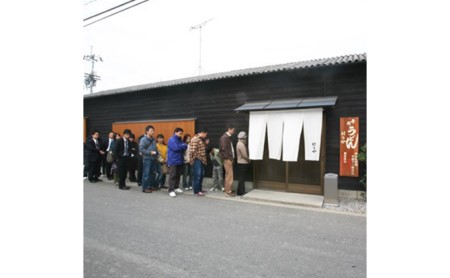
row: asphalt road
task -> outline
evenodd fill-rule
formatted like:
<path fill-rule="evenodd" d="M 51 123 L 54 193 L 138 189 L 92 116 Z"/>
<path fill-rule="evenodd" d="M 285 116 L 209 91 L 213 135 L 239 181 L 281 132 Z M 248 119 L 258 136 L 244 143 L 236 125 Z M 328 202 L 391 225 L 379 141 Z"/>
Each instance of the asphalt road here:
<path fill-rule="evenodd" d="M 237 202 L 214 198 L 193 196 L 192 192 L 180 194 L 175 198 L 170 198 L 166 192 L 159 191 L 149 194 L 141 193 L 140 188 L 133 186 L 131 190 L 118 190 L 116 186 L 106 182 L 93 184 L 84 182 L 84 277 L 286 277 L 366 277 L 366 217 L 314 211 L 297 208 L 278 207 L 248 202 Z"/>

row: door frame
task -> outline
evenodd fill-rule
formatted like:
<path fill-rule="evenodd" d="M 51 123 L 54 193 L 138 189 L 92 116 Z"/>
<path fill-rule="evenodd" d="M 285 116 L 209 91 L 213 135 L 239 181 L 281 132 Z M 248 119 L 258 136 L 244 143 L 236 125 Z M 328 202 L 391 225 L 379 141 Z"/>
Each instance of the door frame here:
<path fill-rule="evenodd" d="M 257 174 L 258 170 L 256 164 L 258 163 L 253 163 L 253 169 L 254 173 L 253 178 L 253 183 L 256 189 L 265 189 L 277 191 L 283 191 L 288 192 L 309 194 L 320 195 L 324 195 L 324 180 L 326 161 L 326 115 L 324 109 L 322 119 L 321 143 L 320 164 L 320 185 L 302 184 L 289 182 L 289 162 L 285 162 L 285 180 L 277 182 L 261 180 L 257 180 Z"/>

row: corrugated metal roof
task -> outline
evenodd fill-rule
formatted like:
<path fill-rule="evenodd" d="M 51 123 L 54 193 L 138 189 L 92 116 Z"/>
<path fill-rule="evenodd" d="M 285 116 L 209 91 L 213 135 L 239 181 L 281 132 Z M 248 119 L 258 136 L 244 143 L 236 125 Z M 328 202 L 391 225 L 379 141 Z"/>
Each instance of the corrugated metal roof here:
<path fill-rule="evenodd" d="M 301 98 L 278 100 L 270 101 L 272 100 L 253 102 L 248 102 L 237 108 L 233 110 L 239 112 L 245 111 L 268 110 L 296 109 L 304 108 L 325 107 L 332 107 L 336 105 L 337 100 L 338 96 L 330 96 L 326 97 L 321 97 Z"/>
<path fill-rule="evenodd" d="M 326 58 L 304 61 L 260 67 L 237 70 L 227 72 L 217 73 L 199 76 L 173 80 L 140 85 L 108 90 L 102 91 L 94 94 L 84 95 L 85 98 L 99 97 L 101 96 L 133 92 L 150 89 L 173 86 L 192 83 L 223 79 L 244 76 L 260 74 L 273 72 L 293 70 L 324 66 L 330 66 L 334 65 L 367 61 L 366 53 L 362 54 L 357 54 Z"/>

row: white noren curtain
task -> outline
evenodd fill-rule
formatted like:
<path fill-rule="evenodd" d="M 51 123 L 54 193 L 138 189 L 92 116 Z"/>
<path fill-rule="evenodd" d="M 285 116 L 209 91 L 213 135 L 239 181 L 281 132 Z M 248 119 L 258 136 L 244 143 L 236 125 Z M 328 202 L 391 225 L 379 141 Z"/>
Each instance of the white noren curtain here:
<path fill-rule="evenodd" d="M 267 114 L 266 112 L 252 111 L 249 118 L 249 141 L 248 145 L 249 151 L 249 158 L 253 160 L 262 160 L 263 158 L 264 147 L 266 130 Z"/>
<path fill-rule="evenodd" d="M 283 117 L 284 113 L 281 111 L 269 111 L 267 115 L 268 142 L 269 154 L 269 158 L 279 160 L 281 159 L 282 143 L 283 143 L 282 139 L 283 133 Z"/>
<path fill-rule="evenodd" d="M 322 132 L 322 121 L 323 109 L 321 108 L 319 109 L 312 109 L 304 110 L 304 128 L 305 150 L 305 160 L 314 161 L 319 161 L 320 159 L 321 136 Z"/>
<path fill-rule="evenodd" d="M 284 120 L 283 141 L 283 161 L 287 161 L 296 162 L 298 159 L 299 148 L 304 116 L 303 112 L 298 110 L 293 111 L 285 111 L 283 116 Z"/>
<path fill-rule="evenodd" d="M 304 132 L 305 156 L 305 160 L 314 161 L 319 161 L 320 157 L 322 126 L 323 108 L 312 109 L 269 111 L 251 111 L 249 119 L 249 157 L 253 160 L 263 160 L 266 129 L 267 125 L 268 136 L 269 158 L 280 160 L 282 154 L 283 161 L 289 161 L 294 162 L 298 161 L 298 155 L 302 130 Z"/>

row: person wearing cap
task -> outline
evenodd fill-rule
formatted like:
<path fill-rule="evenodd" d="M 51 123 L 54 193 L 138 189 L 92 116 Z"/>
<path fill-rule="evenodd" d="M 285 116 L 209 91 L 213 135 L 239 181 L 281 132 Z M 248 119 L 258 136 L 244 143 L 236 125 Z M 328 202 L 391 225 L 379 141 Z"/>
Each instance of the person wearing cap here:
<path fill-rule="evenodd" d="M 225 196 L 232 197 L 236 195 L 232 192 L 233 179 L 234 181 L 233 172 L 233 164 L 235 157 L 235 152 L 231 137 L 235 132 L 235 127 L 232 125 L 228 125 L 227 133 L 226 131 L 220 139 L 220 151 L 219 153 L 222 159 L 225 170 L 225 179 L 224 188 Z"/>
<path fill-rule="evenodd" d="M 239 197 L 245 194 L 245 178 L 248 167 L 248 165 L 250 162 L 248 155 L 247 146 L 246 148 L 247 135 L 244 131 L 240 131 L 238 135 L 238 142 L 236 147 L 237 157 L 238 183 L 238 185 L 236 193 Z"/>
<path fill-rule="evenodd" d="M 114 154 L 117 159 L 118 172 L 119 182 L 119 189 L 126 190 L 130 189 L 130 187 L 126 186 L 125 182 L 127 175 L 129 159 L 131 154 L 130 151 L 129 138 L 132 132 L 128 129 L 125 129 L 123 133 L 123 137 L 117 140 L 113 149 Z"/>
<path fill-rule="evenodd" d="M 219 154 L 219 148 L 212 148 L 209 152 L 210 159 L 213 167 L 212 172 L 213 183 L 213 187 L 209 190 L 212 191 L 220 190 L 224 191 L 223 182 L 223 163 L 221 158 Z"/>

